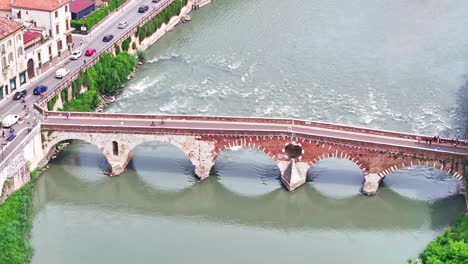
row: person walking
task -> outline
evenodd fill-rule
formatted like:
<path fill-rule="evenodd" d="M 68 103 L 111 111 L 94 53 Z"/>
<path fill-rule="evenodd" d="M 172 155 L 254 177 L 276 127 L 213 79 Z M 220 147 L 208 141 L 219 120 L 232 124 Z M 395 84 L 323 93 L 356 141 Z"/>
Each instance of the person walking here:
<path fill-rule="evenodd" d="M 5 136 L 5 132 L 6 131 L 2 130 L 2 135 L 3 139 Z"/>

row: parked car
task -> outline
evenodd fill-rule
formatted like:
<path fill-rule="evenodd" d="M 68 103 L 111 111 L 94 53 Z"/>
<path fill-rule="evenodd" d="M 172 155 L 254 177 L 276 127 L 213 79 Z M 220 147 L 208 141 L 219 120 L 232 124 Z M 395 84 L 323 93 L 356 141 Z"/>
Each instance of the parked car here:
<path fill-rule="evenodd" d="M 139 13 L 144 13 L 149 10 L 149 6 L 147 5 L 141 5 L 138 10 Z"/>
<path fill-rule="evenodd" d="M 153 3 L 157 3 L 161 0 L 152 0 Z"/>
<path fill-rule="evenodd" d="M 96 49 L 90 48 L 91 49 L 87 49 L 85 52 L 85 56 L 92 56 L 97 52 Z"/>
<path fill-rule="evenodd" d="M 69 74 L 69 70 L 65 68 L 60 68 L 60 69 L 56 71 L 56 78 L 62 79 L 63 78 L 67 75 Z"/>
<path fill-rule="evenodd" d="M 112 40 L 114 36 L 111 34 L 107 34 L 103 37 L 103 41 L 106 42 L 108 42 Z"/>
<path fill-rule="evenodd" d="M 72 53 L 71 57 L 69 57 L 73 60 L 75 60 L 82 56 L 82 51 L 80 50 L 74 50 Z"/>
<path fill-rule="evenodd" d="M 13 141 L 16 136 L 14 133 L 11 133 L 6 139 L 6 141 L 10 141 L 9 142 Z"/>
<path fill-rule="evenodd" d="M 5 128 L 9 128 L 17 123 L 19 119 L 19 115 L 7 115 L 2 121 L 2 126 Z"/>
<path fill-rule="evenodd" d="M 13 99 L 15 100 L 19 100 L 25 98 L 27 94 L 27 90 L 21 90 L 23 91 L 19 91 L 14 94 Z"/>
<path fill-rule="evenodd" d="M 123 28 L 127 27 L 128 23 L 129 22 L 123 21 L 125 22 L 121 22 L 118 24 L 118 28 L 120 29 L 124 29 Z"/>
<path fill-rule="evenodd" d="M 33 94 L 36 95 L 40 95 L 42 93 L 46 92 L 48 88 L 47 86 L 43 85 L 38 85 L 40 86 L 36 86 L 33 91 Z"/>

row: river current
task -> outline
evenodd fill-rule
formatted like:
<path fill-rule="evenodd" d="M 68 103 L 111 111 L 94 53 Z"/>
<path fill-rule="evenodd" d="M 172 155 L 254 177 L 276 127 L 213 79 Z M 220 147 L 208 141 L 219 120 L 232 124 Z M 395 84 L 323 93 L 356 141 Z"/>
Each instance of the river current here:
<path fill-rule="evenodd" d="M 216 174 L 199 184 L 193 177 L 190 161 L 175 146 L 154 142 L 138 146 L 126 172 L 118 177 L 109 178 L 101 173 L 107 166 L 105 159 L 96 147 L 82 142 L 75 142 L 63 151 L 38 181 L 34 194 L 34 216 L 32 238 L 34 250 L 33 263 L 370 263 L 403 263 L 423 250 L 426 244 L 463 213 L 464 199 L 458 192 L 458 181 L 435 169 L 414 167 L 398 171 L 387 176 L 376 196 L 366 197 L 361 194 L 363 175 L 357 166 L 347 160 L 325 159 L 309 170 L 307 184 L 290 194 L 281 187 L 278 168 L 266 155 L 253 149 L 237 149 L 223 152 L 215 164 Z M 468 6 L 465 1 L 451 0 L 408 1 L 399 0 L 319 1 L 218 0 L 192 14 L 192 21 L 177 27 L 147 51 L 148 62 L 141 66 L 122 94 L 109 108 L 109 112 L 291 117 L 433 135 L 462 136 L 468 98 L 466 83 L 468 48 L 466 29 L 468 22 Z"/>

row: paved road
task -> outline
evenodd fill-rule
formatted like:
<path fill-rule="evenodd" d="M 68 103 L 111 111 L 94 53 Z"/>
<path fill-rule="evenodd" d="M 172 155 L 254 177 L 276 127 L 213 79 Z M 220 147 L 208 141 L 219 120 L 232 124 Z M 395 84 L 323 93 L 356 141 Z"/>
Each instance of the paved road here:
<path fill-rule="evenodd" d="M 195 120 L 167 120 L 161 125 L 157 118 L 155 122 L 156 127 L 163 129 L 175 128 L 192 130 L 195 129 L 205 130 L 242 131 L 264 131 L 267 133 L 276 131 L 307 134 L 317 136 L 345 139 L 368 142 L 387 145 L 408 147 L 436 151 L 445 151 L 463 155 L 468 155 L 468 147 L 454 147 L 448 144 L 431 144 L 419 143 L 414 140 L 396 137 L 385 136 L 321 128 L 310 126 L 304 126 L 284 124 L 241 122 L 217 121 Z M 72 117 L 69 119 L 58 116 L 50 116 L 42 123 L 52 125 L 83 125 L 86 132 L 86 127 L 91 130 L 93 126 L 100 127 L 104 126 L 127 127 L 152 127 L 151 121 L 147 119 L 131 118 L 133 119 L 109 118 Z"/>
<path fill-rule="evenodd" d="M 65 59 L 57 65 L 41 75 L 33 79 L 30 83 L 16 90 L 26 89 L 28 92 L 26 99 L 26 103 L 32 111 L 32 105 L 39 97 L 33 95 L 33 89 L 38 85 L 47 85 L 49 89 L 46 94 L 50 93 L 57 88 L 59 84 L 62 80 L 55 78 L 55 71 L 60 68 L 66 68 L 70 70 L 70 75 L 78 71 L 83 64 L 85 59 L 89 61 L 91 57 L 84 57 L 84 51 L 88 48 L 94 48 L 99 52 L 106 48 L 109 43 L 103 42 L 102 37 L 106 34 L 113 34 L 115 39 L 133 26 L 143 17 L 149 15 L 149 11 L 143 14 L 138 13 L 138 7 L 143 4 L 149 5 L 150 9 L 163 4 L 164 0 L 156 4 L 151 2 L 151 0 L 129 0 L 129 3 L 120 9 L 100 25 L 93 30 L 91 34 L 87 36 L 77 35 L 73 35 L 74 49 L 81 49 L 83 52 L 83 56 L 77 60 L 73 60 Z M 21 101 L 15 101 L 11 97 L 5 99 L 0 102 L 0 114 L 2 119 L 9 114 L 13 114 L 23 116 L 26 112 L 23 108 Z M 3 145 L 2 150 L 5 151 L 4 155 L 14 149 L 24 137 L 24 135 L 19 135 L 13 142 L 9 142 L 7 146 Z M 14 130 L 19 131 L 27 126 L 27 122 L 33 123 L 32 114 L 21 124 L 14 125 Z M 124 29 L 118 29 L 118 23 L 125 20 L 130 24 Z M 4 129 L 6 135 L 10 132 L 6 129 Z M 83 40 L 83 44 L 80 46 L 80 40 Z M 2 139 L 1 144 L 6 142 Z"/>

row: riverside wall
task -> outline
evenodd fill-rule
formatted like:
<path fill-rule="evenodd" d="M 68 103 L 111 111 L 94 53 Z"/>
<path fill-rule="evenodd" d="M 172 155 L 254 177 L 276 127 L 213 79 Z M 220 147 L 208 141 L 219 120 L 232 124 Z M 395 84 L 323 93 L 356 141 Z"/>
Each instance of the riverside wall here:
<path fill-rule="evenodd" d="M 8 156 L 4 157 L 0 165 L 0 204 L 4 202 L 9 195 L 30 181 L 30 171 L 39 166 L 44 157 L 44 154 L 40 130 L 40 125 L 36 125 L 30 132 L 26 129 L 18 133 L 29 133 L 15 149 Z"/>

